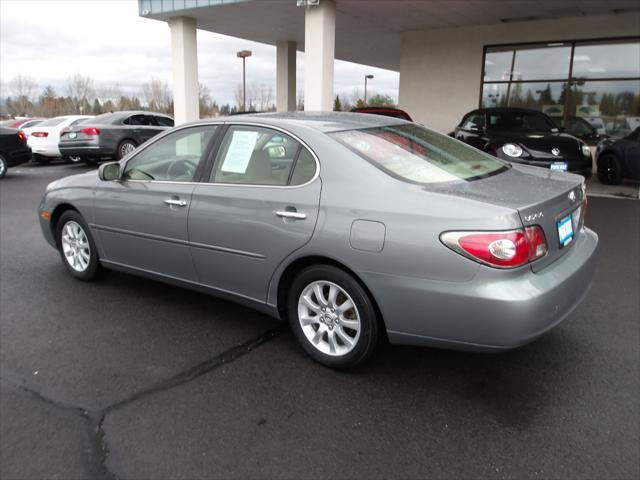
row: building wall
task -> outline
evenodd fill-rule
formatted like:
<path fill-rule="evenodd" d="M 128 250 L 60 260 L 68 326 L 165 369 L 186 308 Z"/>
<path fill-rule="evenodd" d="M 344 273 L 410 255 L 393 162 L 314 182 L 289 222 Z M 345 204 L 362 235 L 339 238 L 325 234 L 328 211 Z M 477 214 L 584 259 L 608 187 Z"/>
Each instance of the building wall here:
<path fill-rule="evenodd" d="M 400 86 L 399 101 L 400 107 L 408 111 L 415 120 L 444 133 L 450 132 L 466 112 L 478 107 L 481 84 L 483 49 L 486 45 L 602 38 L 640 35 L 640 12 L 631 12 L 617 15 L 579 17 L 569 17 L 547 20 L 431 30 L 422 32 L 403 33 L 400 64 Z"/>

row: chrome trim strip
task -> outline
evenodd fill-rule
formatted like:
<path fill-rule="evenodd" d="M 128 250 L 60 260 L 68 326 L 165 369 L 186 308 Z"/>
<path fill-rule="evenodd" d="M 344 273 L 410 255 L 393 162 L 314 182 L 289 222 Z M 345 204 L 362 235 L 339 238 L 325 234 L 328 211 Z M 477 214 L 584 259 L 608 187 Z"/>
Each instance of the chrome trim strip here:
<path fill-rule="evenodd" d="M 99 231 L 103 231 L 111 233 L 134 236 L 135 237 L 159 241 L 197 248 L 215 251 L 258 259 L 266 259 L 267 256 L 257 253 L 239 250 L 218 246 L 187 241 L 178 239 L 145 233 L 135 232 L 129 230 L 103 226 L 95 224 L 88 224 L 91 228 Z"/>
<path fill-rule="evenodd" d="M 196 182 L 187 182 L 156 180 L 123 180 L 123 182 L 171 184 L 185 185 L 186 184 L 228 187 L 274 188 L 279 189 L 291 189 L 304 187 L 314 182 L 320 175 L 320 163 L 318 158 L 314 151 L 298 136 L 280 127 L 254 122 L 207 122 L 191 124 L 175 127 L 155 136 L 150 140 L 132 152 L 131 156 L 120 161 L 122 172 L 127 163 L 151 145 L 173 132 L 189 128 L 214 125 L 217 126 L 223 125 L 236 126 L 253 126 L 280 131 L 293 138 L 309 151 L 314 159 L 316 164 L 316 170 L 314 176 L 307 182 L 301 185 L 289 186 L 244 184 L 236 183 Z"/>
<path fill-rule="evenodd" d="M 193 242 L 191 242 L 188 244 L 192 247 L 222 252 L 225 253 L 243 256 L 259 259 L 266 259 L 266 256 L 258 253 L 256 253 L 217 246 L 212 245 Z"/>

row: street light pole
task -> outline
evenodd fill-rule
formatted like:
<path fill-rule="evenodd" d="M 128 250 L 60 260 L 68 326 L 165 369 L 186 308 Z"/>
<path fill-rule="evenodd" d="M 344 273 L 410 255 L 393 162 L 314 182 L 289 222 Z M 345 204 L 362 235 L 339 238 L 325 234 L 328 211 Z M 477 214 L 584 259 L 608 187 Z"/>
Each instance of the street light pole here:
<path fill-rule="evenodd" d="M 365 75 L 364 94 L 364 101 L 365 107 L 367 104 L 367 80 L 369 79 L 373 79 L 374 77 L 374 75 L 370 74 L 369 75 Z"/>
<path fill-rule="evenodd" d="M 237 57 L 242 58 L 243 64 L 243 111 L 246 111 L 246 65 L 245 60 L 246 62 L 246 57 L 250 57 L 252 54 L 252 52 L 248 50 L 243 50 L 238 52 L 237 53 Z"/>

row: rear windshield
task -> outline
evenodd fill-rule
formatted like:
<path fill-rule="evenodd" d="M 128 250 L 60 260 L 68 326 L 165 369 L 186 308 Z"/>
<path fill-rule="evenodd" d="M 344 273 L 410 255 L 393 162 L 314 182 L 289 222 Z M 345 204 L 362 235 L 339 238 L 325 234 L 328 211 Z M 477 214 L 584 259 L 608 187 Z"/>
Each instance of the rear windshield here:
<path fill-rule="evenodd" d="M 39 126 L 55 126 L 61 123 L 66 120 L 66 117 L 56 117 L 45 121 L 40 124 Z"/>
<path fill-rule="evenodd" d="M 414 124 L 410 125 L 392 126 L 334 132 L 329 135 L 353 151 L 391 175 L 397 178 L 414 183 L 429 184 L 463 180 L 469 181 L 490 176 L 502 172 L 508 168 L 505 163 L 478 150 L 446 136 Z"/>
<path fill-rule="evenodd" d="M 112 124 L 116 121 L 122 118 L 122 114 L 116 113 L 105 113 L 96 116 L 91 119 L 91 123 L 106 124 Z"/>

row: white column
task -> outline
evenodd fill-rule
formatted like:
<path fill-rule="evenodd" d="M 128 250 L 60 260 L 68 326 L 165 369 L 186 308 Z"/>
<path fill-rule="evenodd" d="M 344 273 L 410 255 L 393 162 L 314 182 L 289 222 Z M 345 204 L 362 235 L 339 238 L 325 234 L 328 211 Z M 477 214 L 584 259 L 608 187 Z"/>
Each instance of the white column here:
<path fill-rule="evenodd" d="M 277 67 L 276 106 L 278 112 L 296 111 L 296 42 L 286 41 L 276 42 L 277 52 Z"/>
<path fill-rule="evenodd" d="M 334 0 L 321 0 L 318 6 L 306 7 L 305 20 L 305 62 L 304 97 L 305 111 L 331 111 L 333 107 L 334 75 L 335 35 L 336 6 Z"/>
<path fill-rule="evenodd" d="M 197 23 L 194 18 L 186 17 L 176 17 L 168 19 L 171 32 L 173 76 L 174 118 L 176 125 L 199 119 L 199 91 L 197 57 Z"/>

